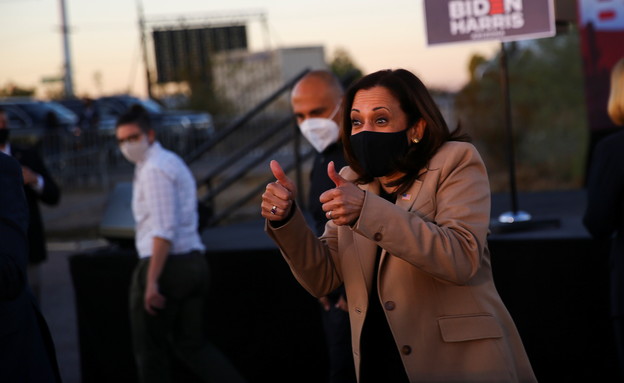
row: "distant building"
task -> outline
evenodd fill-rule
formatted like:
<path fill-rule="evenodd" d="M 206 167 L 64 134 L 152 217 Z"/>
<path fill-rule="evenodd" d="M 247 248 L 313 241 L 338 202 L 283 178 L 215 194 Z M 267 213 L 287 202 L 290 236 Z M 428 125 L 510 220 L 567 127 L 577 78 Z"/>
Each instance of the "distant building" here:
<path fill-rule="evenodd" d="M 228 99 L 238 113 L 249 110 L 305 69 L 328 69 L 325 59 L 323 46 L 309 46 L 301 47 L 280 48 L 275 50 L 258 52 L 251 52 L 240 50 L 224 52 L 214 55 L 212 63 L 214 88 L 220 96 Z M 287 91 L 278 101 L 273 103 L 270 109 L 275 112 L 289 110 L 289 95 Z"/>

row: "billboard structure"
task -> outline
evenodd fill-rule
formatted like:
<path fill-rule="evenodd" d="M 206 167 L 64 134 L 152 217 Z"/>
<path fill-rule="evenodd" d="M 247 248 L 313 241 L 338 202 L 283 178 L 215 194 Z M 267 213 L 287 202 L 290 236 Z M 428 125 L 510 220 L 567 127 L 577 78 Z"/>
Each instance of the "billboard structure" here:
<path fill-rule="evenodd" d="M 249 23 L 254 20 L 258 21 L 266 32 L 266 13 L 257 10 L 185 15 L 172 15 L 164 17 L 145 17 L 139 4 L 138 17 L 143 61 L 145 68 L 147 91 L 149 98 L 153 97 L 152 89 L 153 85 L 165 86 L 172 84 L 186 82 L 200 83 L 211 86 L 213 77 L 211 64 L 215 55 L 225 52 L 247 50 L 248 46 L 247 32 Z"/>
<path fill-rule="evenodd" d="M 157 74 L 156 78 L 157 83 L 178 82 L 193 80 L 204 82 L 210 82 L 211 78 L 210 61 L 213 54 L 221 52 L 242 49 L 247 50 L 247 34 L 245 25 L 234 25 L 234 26 L 164 29 L 153 29 L 152 36 L 154 45 L 155 61 Z"/>

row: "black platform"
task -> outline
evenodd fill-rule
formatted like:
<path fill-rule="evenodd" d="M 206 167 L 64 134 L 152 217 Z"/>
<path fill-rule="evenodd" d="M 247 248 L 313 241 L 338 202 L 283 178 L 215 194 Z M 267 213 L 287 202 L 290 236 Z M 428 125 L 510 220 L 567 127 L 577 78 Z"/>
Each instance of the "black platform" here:
<path fill-rule="evenodd" d="M 616 382 L 615 354 L 608 309 L 608 243 L 594 241 L 582 227 L 581 218 L 585 203 L 584 190 L 565 191 L 519 194 L 519 204 L 522 209 L 545 221 L 555 220 L 558 224 L 518 230 L 496 230 L 489 237 L 494 277 L 499 292 L 516 323 L 537 376 L 540 382 Z M 202 234 L 212 269 L 212 292 L 207 320 L 211 339 L 232 361 L 250 382 L 323 382 L 326 365 L 324 342 L 317 302 L 296 282 L 274 244 L 263 231 L 263 220 L 238 225 L 211 229 Z M 88 382 L 131 382 L 135 379 L 131 358 L 127 320 L 127 291 L 130 273 L 137 259 L 132 254 L 110 249 L 105 252 L 76 254 L 69 261 L 76 291 L 83 378 Z M 492 219 L 508 209 L 508 195 L 493 195 Z"/>

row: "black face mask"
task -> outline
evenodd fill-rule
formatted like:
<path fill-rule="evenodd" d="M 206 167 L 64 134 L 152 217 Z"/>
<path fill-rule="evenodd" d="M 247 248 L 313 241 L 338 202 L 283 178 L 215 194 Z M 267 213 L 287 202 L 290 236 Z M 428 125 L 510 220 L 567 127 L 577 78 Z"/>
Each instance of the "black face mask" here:
<path fill-rule="evenodd" d="M 389 174 L 396 170 L 396 160 L 401 158 L 406 154 L 409 145 L 405 129 L 399 132 L 389 133 L 365 131 L 350 136 L 350 142 L 355 156 L 367 175 L 374 177 L 381 177 Z"/>
<path fill-rule="evenodd" d="M 9 129 L 8 129 L 2 128 L 4 129 L 0 129 L 0 145 L 4 145 L 8 142 L 9 134 Z"/>

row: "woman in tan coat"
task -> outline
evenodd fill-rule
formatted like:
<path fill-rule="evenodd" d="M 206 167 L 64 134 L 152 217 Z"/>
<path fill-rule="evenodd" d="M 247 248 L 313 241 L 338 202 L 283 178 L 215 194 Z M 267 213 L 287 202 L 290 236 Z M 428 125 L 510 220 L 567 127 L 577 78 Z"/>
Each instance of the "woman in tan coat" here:
<path fill-rule="evenodd" d="M 262 198 L 262 214 L 267 220 L 266 231 L 280 248 L 295 277 L 313 296 L 322 297 L 344 282 L 349 307 L 354 361 L 359 382 L 532 382 L 536 380 L 516 328 L 493 283 L 487 240 L 490 211 L 490 190 L 485 167 L 476 149 L 458 132 L 451 133 L 426 88 L 416 76 L 405 70 L 385 70 L 368 75 L 353 85 L 345 95 L 342 134 L 349 166 L 338 174 L 330 162 L 327 173 L 337 186 L 323 193 L 320 198 L 328 219 L 324 234 L 317 239 L 295 203 L 296 187 L 274 160 L 270 164 L 277 181 L 269 184 Z"/>

